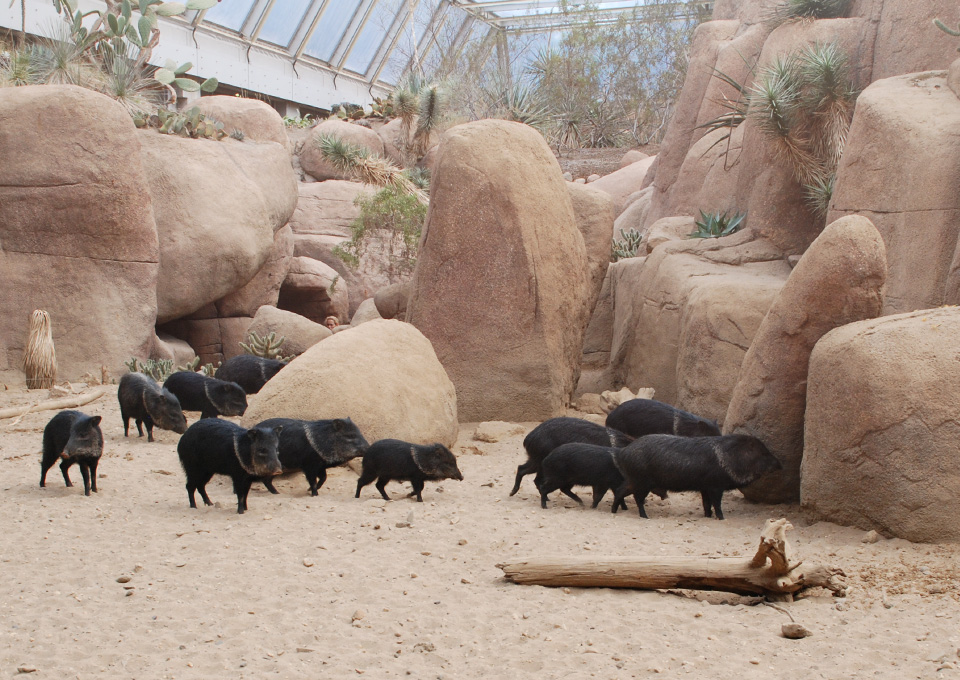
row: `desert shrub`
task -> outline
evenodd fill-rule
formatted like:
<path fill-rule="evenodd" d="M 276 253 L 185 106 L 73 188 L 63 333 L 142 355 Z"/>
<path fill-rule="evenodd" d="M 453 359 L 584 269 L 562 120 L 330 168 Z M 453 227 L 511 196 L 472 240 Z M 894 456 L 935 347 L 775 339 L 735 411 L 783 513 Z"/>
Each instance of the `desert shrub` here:
<path fill-rule="evenodd" d="M 800 19 L 815 19 L 836 18 L 845 17 L 851 0 L 784 0 L 773 7 L 769 12 L 769 20 L 777 24 Z"/>
<path fill-rule="evenodd" d="M 728 211 L 721 212 L 717 211 L 706 213 L 700 209 L 700 215 L 695 221 L 697 230 L 688 235 L 689 238 L 718 238 L 732 234 L 739 230 L 746 216 L 746 213 L 735 213 L 731 216 Z"/>

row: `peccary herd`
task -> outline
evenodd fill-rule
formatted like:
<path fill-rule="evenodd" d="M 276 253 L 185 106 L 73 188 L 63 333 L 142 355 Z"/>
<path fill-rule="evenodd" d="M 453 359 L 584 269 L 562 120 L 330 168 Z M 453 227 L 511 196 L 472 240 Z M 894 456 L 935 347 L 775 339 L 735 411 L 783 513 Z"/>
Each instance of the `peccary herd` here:
<path fill-rule="evenodd" d="M 132 418 L 142 438 L 144 425 L 151 443 L 154 426 L 181 434 L 177 449 L 185 477 L 190 508 L 196 508 L 196 491 L 206 505 L 212 505 L 204 487 L 216 473 L 232 478 L 238 513 L 246 512 L 249 489 L 258 480 L 275 495 L 274 476 L 299 470 L 305 475 L 311 496 L 317 496 L 326 479 L 328 469 L 362 456 L 362 470 L 354 497 L 359 498 L 363 488 L 376 480 L 375 489 L 388 501 L 385 485 L 391 481 L 409 481 L 419 503 L 426 480 L 463 479 L 454 454 L 442 444 L 419 445 L 388 438 L 369 444 L 350 418 L 307 421 L 274 417 L 247 429 L 216 417 L 245 413 L 247 388 L 257 392 L 284 364 L 247 355 L 227 360 L 217 372 L 218 379 L 187 371 L 174 373 L 160 386 L 144 374 L 132 373 L 121 378 L 118 394 L 126 438 Z M 525 476 L 532 474 L 544 509 L 550 493 L 558 490 L 582 505 L 572 487 L 591 487 L 595 509 L 609 490 L 613 492 L 612 512 L 627 508 L 625 498 L 632 495 L 641 517 L 646 518 L 645 499 L 652 492 L 665 499 L 668 492 L 699 491 L 705 516 L 723 519 L 722 492 L 746 486 L 782 465 L 758 438 L 739 434 L 722 436 L 716 423 L 654 400 L 636 399 L 622 403 L 608 415 L 604 426 L 576 418 L 556 417 L 535 427 L 522 442 L 528 459 L 519 466 L 510 496 L 516 495 Z M 88 416 L 78 411 L 63 411 L 54 416 L 44 428 L 40 487 L 45 486 L 46 473 L 58 459 L 66 485 L 72 486 L 67 470 L 75 463 L 80 467 L 86 496 L 97 491 L 96 471 L 104 447 L 99 416 Z M 183 411 L 200 411 L 202 418 L 188 428 Z"/>

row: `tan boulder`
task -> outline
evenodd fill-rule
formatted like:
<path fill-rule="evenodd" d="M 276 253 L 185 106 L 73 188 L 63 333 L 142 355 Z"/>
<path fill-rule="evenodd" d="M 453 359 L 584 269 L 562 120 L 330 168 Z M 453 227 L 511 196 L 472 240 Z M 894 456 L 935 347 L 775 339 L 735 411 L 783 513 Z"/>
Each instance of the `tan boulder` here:
<path fill-rule="evenodd" d="M 692 232 L 696 230 L 694 217 L 678 216 L 663 218 L 651 225 L 644 237 L 640 250 L 645 250 L 645 254 L 651 253 L 658 247 L 670 242 L 687 240 Z"/>
<path fill-rule="evenodd" d="M 370 195 L 376 191 L 374 187 L 358 182 L 339 180 L 329 180 L 315 183 L 299 183 L 298 188 L 299 196 L 295 211 L 290 220 L 290 226 L 296 234 L 336 235 L 347 238 L 350 234 L 350 225 L 360 216 L 360 209 L 355 202 L 360 195 Z"/>
<path fill-rule="evenodd" d="M 769 0 L 715 0 L 712 18 L 716 20 L 738 20 L 747 25 L 760 23 L 768 19 L 771 6 Z"/>
<path fill-rule="evenodd" d="M 190 362 L 198 355 L 192 347 L 185 341 L 165 333 L 159 332 L 155 338 L 153 350 L 150 355 L 150 358 L 155 359 L 172 361 L 175 367 L 183 366 Z"/>
<path fill-rule="evenodd" d="M 668 211 L 669 215 L 680 215 L 699 216 L 700 209 L 707 213 L 727 211 L 732 214 L 737 212 L 737 190 L 739 175 L 742 166 L 741 157 L 745 132 L 749 126 L 741 124 L 731 132 L 727 129 L 717 130 L 704 136 L 691 146 L 677 179 L 671 190 Z M 729 139 L 723 138 L 729 132 Z"/>
<path fill-rule="evenodd" d="M 238 343 L 246 341 L 248 329 L 254 320 L 248 316 L 241 316 L 225 318 L 219 317 L 215 305 L 211 303 L 190 315 L 158 326 L 158 332 L 180 338 L 194 349 L 202 364 L 212 363 L 215 365 L 224 360 L 244 352 Z"/>
<path fill-rule="evenodd" d="M 409 282 L 403 282 L 389 285 L 377 291 L 373 298 L 377 310 L 381 318 L 405 320 L 410 290 Z"/>
<path fill-rule="evenodd" d="M 387 438 L 395 438 L 417 444 L 439 443 L 452 447 L 458 436 L 457 397 L 454 387 L 428 340 L 414 326 L 395 320 L 375 320 L 342 332 L 313 347 L 290 363 L 255 396 L 249 397 L 249 405 L 242 422 L 248 426 L 268 418 L 283 417 L 309 420 L 351 417 L 369 442 Z"/>
<path fill-rule="evenodd" d="M 245 141 L 274 142 L 286 147 L 289 143 L 285 125 L 281 117 L 274 108 L 265 102 L 257 99 L 220 95 L 201 97 L 195 105 L 207 116 L 224 123 L 224 131 L 229 134 L 236 130 L 243 132 Z"/>
<path fill-rule="evenodd" d="M 303 257 L 293 257 L 279 294 L 278 308 L 294 312 L 317 323 L 322 323 L 327 316 L 334 315 L 341 319 L 350 318 L 347 285 L 336 271 L 319 261 Z"/>
<path fill-rule="evenodd" d="M 247 284 L 265 264 L 273 251 L 275 233 L 285 225 L 293 213 L 297 200 L 296 180 L 286 150 L 277 144 L 249 142 L 229 143 L 159 134 L 156 130 L 146 129 L 138 132 L 142 150 L 142 161 L 154 199 L 154 209 L 160 241 L 160 269 L 157 293 L 159 323 L 185 316 Z"/>
<path fill-rule="evenodd" d="M 599 294 L 611 257 L 611 247 L 613 235 L 614 219 L 613 204 L 608 194 L 590 187 L 567 183 L 566 186 L 572 202 L 577 227 L 582 235 L 586 249 L 590 279 L 590 298 L 587 305 L 592 309 Z"/>
<path fill-rule="evenodd" d="M 785 467 L 742 489 L 747 498 L 762 502 L 780 503 L 799 501 L 804 418 L 806 400 L 809 356 L 815 344 L 827 332 L 839 326 L 877 316 L 882 308 L 882 288 L 886 275 L 885 249 L 879 233 L 866 217 L 850 216 L 831 223 L 803 255 L 761 324 L 745 356 L 724 422 L 723 432 L 751 434 L 762 440 Z"/>
<path fill-rule="evenodd" d="M 960 58 L 954 60 L 948 70 L 947 81 L 948 86 L 954 94 L 960 97 Z"/>
<path fill-rule="evenodd" d="M 956 57 L 957 41 L 933 25 L 933 19 L 938 17 L 948 25 L 955 28 L 959 19 L 956 0 L 924 0 L 920 2 L 897 2 L 893 0 L 885 0 L 877 27 L 873 78 L 878 79 L 905 74 L 946 68 Z"/>
<path fill-rule="evenodd" d="M 383 318 L 378 311 L 373 298 L 367 298 L 358 308 L 350 320 L 350 325 L 355 327 L 363 323 Z"/>
<path fill-rule="evenodd" d="M 495 419 L 523 421 L 540 420 L 563 414 L 578 378 L 584 331 L 590 314 L 587 254 L 568 192 L 557 161 L 539 133 L 524 124 L 489 119 L 457 126 L 445 132 L 431 191 L 431 203 L 413 279 L 407 318 L 432 341 L 438 356 L 457 388 L 461 416 L 466 422 Z"/>
<path fill-rule="evenodd" d="M 645 224 L 650 211 L 654 187 L 648 187 L 630 196 L 637 196 L 634 200 L 630 201 L 614 222 L 614 239 L 622 239 L 622 232 L 629 232 L 635 230 L 641 233 L 645 230 Z"/>
<path fill-rule="evenodd" d="M 728 328 L 728 326 L 748 328 L 758 303 L 724 306 L 723 312 L 730 315 L 728 320 L 715 318 L 700 322 L 684 312 L 697 289 L 719 286 L 729 277 L 742 282 L 747 277 L 760 277 L 757 285 L 747 288 L 745 294 L 767 297 L 769 287 L 777 288 L 787 279 L 790 269 L 779 250 L 764 241 L 755 241 L 749 232 L 740 232 L 721 239 L 693 239 L 664 243 L 645 258 L 633 258 L 619 262 L 610 269 L 611 292 L 614 303 L 614 317 L 610 361 L 612 386 L 653 387 L 659 400 L 685 408 L 680 399 L 679 385 L 694 380 L 689 373 L 705 372 L 726 376 L 716 382 L 719 395 L 725 391 L 718 386 L 735 384 L 740 367 L 735 351 L 717 352 L 717 356 L 731 358 L 731 363 L 707 368 L 696 362 L 696 356 L 687 354 L 683 366 L 684 374 L 679 376 L 681 335 L 685 327 Z M 720 339 L 748 346 L 753 337 L 743 339 L 725 330 L 714 334 Z M 700 304 L 696 307 L 704 316 L 712 313 L 708 304 Z M 686 395 L 697 395 L 699 391 L 687 388 Z"/>
<path fill-rule="evenodd" d="M 601 289 L 591 315 L 584 338 L 580 375 L 574 395 L 580 397 L 586 393 L 600 393 L 612 386 L 608 369 L 612 343 L 614 314 L 610 280 L 611 278 L 610 270 L 621 265 L 620 261 L 608 265 L 607 272 L 603 279 Z"/>
<path fill-rule="evenodd" d="M 382 141 L 384 148 L 384 156 L 396 165 L 402 166 L 402 158 L 400 148 L 402 141 L 401 133 L 402 119 L 395 118 L 384 125 L 375 128 L 375 131 Z"/>
<path fill-rule="evenodd" d="M 918 311 L 845 325 L 828 333 L 817 344 L 811 354 L 802 469 L 801 501 L 814 518 L 867 529 L 917 542 L 960 541 L 960 457 L 957 453 L 960 373 L 960 309 L 950 308 Z"/>
<path fill-rule="evenodd" d="M 602 190 L 612 198 L 615 215 L 619 215 L 623 211 L 626 199 L 631 194 L 641 189 L 645 177 L 656 157 L 648 157 L 591 182 L 591 188 L 595 190 Z"/>
<path fill-rule="evenodd" d="M 153 346 L 157 306 L 156 286 L 159 267 L 159 246 L 148 181 L 141 164 L 140 146 L 133 123 L 121 105 L 102 95 L 78 87 L 46 85 L 0 89 L 0 267 L 5 293 L 0 298 L 0 370 L 22 375 L 18 369 L 27 340 L 30 315 L 34 309 L 46 310 L 51 316 L 59 379 L 74 379 L 88 372 L 99 375 L 102 364 L 117 376 L 131 356 L 147 359 Z"/>
<path fill-rule="evenodd" d="M 286 354 L 300 355 L 320 341 L 329 338 L 332 334 L 329 329 L 322 325 L 295 313 L 269 306 L 264 306 L 258 309 L 247 332 L 263 337 L 275 332 L 277 337 L 283 336 L 285 340 L 282 351 Z"/>
<path fill-rule="evenodd" d="M 960 192 L 957 179 L 960 174 L 960 100 L 948 89 L 942 76 L 932 73 L 891 78 L 875 82 L 861 94 L 838 174 L 828 219 L 861 213 L 872 220 L 886 243 L 889 272 L 886 286 L 884 312 L 890 314 L 960 302 Z"/>
<path fill-rule="evenodd" d="M 328 162 L 324 159 L 317 145 L 319 138 L 324 135 L 336 137 L 355 145 L 368 149 L 372 153 L 382 157 L 385 153 L 383 142 L 378 134 L 369 128 L 335 119 L 328 119 L 313 128 L 311 135 L 304 143 L 300 152 L 300 163 L 303 171 L 320 181 L 335 179 L 347 180 L 352 179 L 351 175 L 339 172 Z"/>
<path fill-rule="evenodd" d="M 636 162 L 643 160 L 649 157 L 649 155 L 636 149 L 631 149 L 625 153 L 621 159 L 619 167 L 621 169 Z"/>
<path fill-rule="evenodd" d="M 273 248 L 264 265 L 246 285 L 215 302 L 219 317 L 235 317 L 239 316 L 252 317 L 262 305 L 276 306 L 281 286 L 288 273 L 294 252 L 294 235 L 288 224 L 275 233 Z"/>

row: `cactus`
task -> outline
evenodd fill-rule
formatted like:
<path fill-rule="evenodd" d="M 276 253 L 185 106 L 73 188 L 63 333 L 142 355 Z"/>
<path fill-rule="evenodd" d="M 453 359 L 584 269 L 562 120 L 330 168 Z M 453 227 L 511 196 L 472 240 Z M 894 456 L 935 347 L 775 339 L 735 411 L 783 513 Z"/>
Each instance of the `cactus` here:
<path fill-rule="evenodd" d="M 934 23 L 939 29 L 950 35 L 954 37 L 960 37 L 960 23 L 959 21 L 956 31 L 950 28 L 942 21 L 938 18 L 934 18 Z M 960 47 L 958 47 L 958 52 L 960 52 Z"/>
<path fill-rule="evenodd" d="M 215 377 L 216 372 L 223 363 L 219 361 L 215 367 L 212 363 L 208 363 L 202 366 L 200 372 L 209 377 Z"/>
<path fill-rule="evenodd" d="M 200 360 L 199 356 L 197 356 L 185 365 L 178 367 L 177 371 L 197 372 L 199 366 Z"/>
<path fill-rule="evenodd" d="M 235 129 L 231 131 L 229 136 L 233 139 L 243 142 L 245 138 L 245 133 L 241 130 Z"/>
<path fill-rule="evenodd" d="M 621 227 L 620 231 L 620 238 L 612 240 L 612 258 L 613 262 L 624 259 L 635 257 L 643 237 L 638 230 L 634 229 L 625 230 Z"/>
<path fill-rule="evenodd" d="M 173 134 L 186 137 L 220 140 L 228 134 L 224 131 L 224 124 L 208 117 L 200 111 L 199 107 L 194 107 L 181 111 L 171 111 L 161 108 L 147 119 L 143 126 L 157 127 L 161 134 Z M 140 127 L 136 118 L 134 122 Z"/>
<path fill-rule="evenodd" d="M 282 346 L 285 341 L 285 337 L 281 335 L 278 339 L 275 332 L 269 333 L 266 337 L 261 337 L 257 334 L 252 332 L 248 334 L 247 343 L 239 343 L 241 348 L 248 354 L 270 359 L 275 359 L 281 361 L 288 361 L 293 359 L 294 355 L 286 357 L 282 356 Z"/>
<path fill-rule="evenodd" d="M 158 382 L 162 382 L 173 373 L 174 369 L 173 361 L 164 359 L 149 359 L 145 363 L 134 357 L 124 364 L 133 372 L 143 373 Z"/>

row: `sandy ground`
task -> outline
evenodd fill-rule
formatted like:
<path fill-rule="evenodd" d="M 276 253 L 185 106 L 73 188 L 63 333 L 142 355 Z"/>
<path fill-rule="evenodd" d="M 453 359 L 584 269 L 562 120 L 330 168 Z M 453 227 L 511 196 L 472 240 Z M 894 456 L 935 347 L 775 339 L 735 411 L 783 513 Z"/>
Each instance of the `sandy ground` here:
<path fill-rule="evenodd" d="M 748 505 L 737 492 L 725 496 L 726 521 L 702 518 L 698 495 L 681 494 L 648 503 L 649 520 L 640 520 L 631 501 L 629 513 L 610 514 L 610 496 L 594 511 L 557 497 L 542 511 L 529 477 L 516 497 L 508 497 L 528 423 L 498 443 L 470 442 L 474 429 L 465 425 L 457 448 L 464 482 L 427 483 L 423 505 L 402 497 L 408 487 L 393 482 L 387 489 L 396 500 L 384 503 L 370 485 L 354 500 L 356 475 L 347 468 L 334 470 L 317 498 L 310 498 L 302 475 L 282 478 L 275 497 L 258 485 L 250 493 L 248 514 L 237 516 L 229 483 L 218 477 L 207 487 L 217 506 L 190 510 L 176 453 L 177 434 L 161 431 L 155 443 L 124 437 L 115 399 L 107 396 L 82 410 L 104 416 L 105 456 L 100 465 L 100 492 L 86 499 L 81 485 L 65 489 L 57 468 L 50 471 L 47 489 L 38 488 L 41 432 L 52 411 L 0 423 L 0 627 L 0 677 L 117 678 L 409 677 L 422 678 L 647 678 L 960 678 L 960 547 L 919 545 L 896 539 L 863 544 L 865 532 L 824 523 L 808 525 L 797 507 Z M 836 563 L 849 573 L 850 596 L 838 600 L 821 591 L 785 607 L 815 635 L 795 642 L 779 635 L 785 614 L 734 594 L 521 587 L 503 582 L 497 562 L 537 555 L 752 555 L 765 519 L 785 515 L 797 527 L 790 536 L 807 560 Z M 0 406 L 30 402 L 37 394 L 0 393 Z"/>

